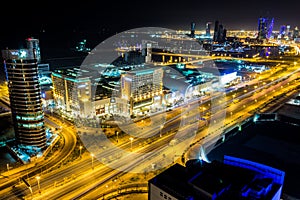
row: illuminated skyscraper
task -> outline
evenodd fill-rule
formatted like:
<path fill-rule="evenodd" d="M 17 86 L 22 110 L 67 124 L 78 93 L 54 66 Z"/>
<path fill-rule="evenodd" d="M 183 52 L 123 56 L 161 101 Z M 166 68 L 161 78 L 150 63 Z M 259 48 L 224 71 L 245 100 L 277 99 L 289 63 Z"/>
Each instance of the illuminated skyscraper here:
<path fill-rule="evenodd" d="M 260 17 L 258 21 L 258 37 L 257 37 L 259 40 L 268 39 L 271 37 L 273 29 L 274 22 L 274 18 L 269 19 L 269 18 Z"/>
<path fill-rule="evenodd" d="M 259 18 L 258 25 L 258 39 L 266 39 L 267 25 L 266 18 L 261 18 L 263 17 Z"/>
<path fill-rule="evenodd" d="M 206 25 L 206 36 L 210 36 L 211 34 L 211 22 L 207 22 Z"/>
<path fill-rule="evenodd" d="M 280 29 L 279 33 L 281 37 L 284 37 L 286 33 L 286 26 L 284 25 L 283 24 L 280 28 Z"/>
<path fill-rule="evenodd" d="M 299 30 L 297 26 L 294 28 L 293 35 L 293 37 L 294 39 L 299 37 Z"/>
<path fill-rule="evenodd" d="M 273 18 L 271 19 L 270 20 L 268 26 L 267 37 L 268 39 L 272 37 L 273 28 L 274 24 L 274 18 Z"/>
<path fill-rule="evenodd" d="M 8 86 L 9 91 L 10 103 L 16 140 L 18 145 L 25 146 L 44 148 L 46 147 L 46 135 L 44 123 L 44 115 L 42 107 L 41 92 L 38 75 L 38 58 L 37 52 L 34 47 L 29 49 L 7 50 L 3 50 L 2 53 Z"/>
<path fill-rule="evenodd" d="M 287 27 L 286 33 L 288 38 L 290 39 L 292 37 L 291 26 L 289 25 L 285 26 Z"/>

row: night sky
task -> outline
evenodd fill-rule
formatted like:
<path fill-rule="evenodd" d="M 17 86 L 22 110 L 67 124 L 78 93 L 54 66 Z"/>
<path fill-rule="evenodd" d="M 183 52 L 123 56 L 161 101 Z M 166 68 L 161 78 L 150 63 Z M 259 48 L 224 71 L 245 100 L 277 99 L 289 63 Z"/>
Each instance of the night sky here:
<path fill-rule="evenodd" d="M 52 0 L 54 1 L 39 1 L 35 2 L 25 1 L 21 2 L 13 1 L 6 1 L 7 5 L 2 4 L 1 9 L 1 29 L 0 48 L 21 48 L 24 43 L 24 39 L 32 36 L 40 39 L 41 46 L 46 46 L 53 49 L 60 48 L 69 48 L 74 46 L 74 42 L 87 37 L 90 46 L 92 48 L 100 42 L 116 33 L 135 28 L 148 26 L 188 30 L 192 21 L 196 23 L 196 30 L 203 30 L 206 22 L 219 20 L 227 30 L 238 29 L 256 30 L 258 18 L 262 16 L 274 17 L 274 29 L 277 31 L 282 24 L 290 24 L 292 28 L 296 26 L 300 26 L 300 1 L 290 0 L 281 1 L 281 3 L 269 0 L 267 1 L 258 0 L 240 1 L 235 0 L 219 1 L 212 0 L 206 1 L 195 0 L 173 1 L 154 0 L 118 1 L 86 0 L 68 2 L 64 1 Z"/>

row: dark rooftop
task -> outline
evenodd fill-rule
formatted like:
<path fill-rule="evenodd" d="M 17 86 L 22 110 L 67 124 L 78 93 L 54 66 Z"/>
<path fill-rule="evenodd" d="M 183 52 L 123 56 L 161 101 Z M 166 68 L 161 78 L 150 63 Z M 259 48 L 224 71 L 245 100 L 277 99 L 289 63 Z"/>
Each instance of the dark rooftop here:
<path fill-rule="evenodd" d="M 266 179 L 267 174 L 245 168 L 223 163 L 215 160 L 210 163 L 200 162 L 187 163 L 185 167 L 176 163 L 171 167 L 161 173 L 149 181 L 149 186 L 152 184 L 158 187 L 167 193 L 178 199 L 219 199 L 239 199 L 272 199 L 273 197 L 280 187 L 280 184 L 273 180 L 273 178 L 267 177 Z M 264 195 L 258 195 L 256 188 L 264 192 Z M 251 195 L 257 194 L 255 198 Z M 243 197 L 241 195 L 245 193 Z"/>
<path fill-rule="evenodd" d="M 253 123 L 234 136 L 229 138 L 227 141 L 221 144 L 210 152 L 209 152 L 207 156 L 209 160 L 218 160 L 222 162 L 224 154 L 242 158 L 267 165 L 281 170 L 285 172 L 285 178 L 283 186 L 283 194 L 291 196 L 299 199 L 300 197 L 299 185 L 300 175 L 299 171 L 300 167 L 300 126 L 288 124 L 281 121 L 267 121 L 261 122 Z"/>

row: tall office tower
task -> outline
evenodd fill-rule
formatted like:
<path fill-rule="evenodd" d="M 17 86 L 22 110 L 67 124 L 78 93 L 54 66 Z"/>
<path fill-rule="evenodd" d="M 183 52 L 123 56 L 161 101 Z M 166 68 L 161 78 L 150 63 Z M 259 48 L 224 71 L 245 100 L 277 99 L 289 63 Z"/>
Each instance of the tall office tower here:
<path fill-rule="evenodd" d="M 258 38 L 259 40 L 268 39 L 270 38 L 273 30 L 274 18 L 270 19 L 268 18 L 260 17 L 258 21 Z"/>
<path fill-rule="evenodd" d="M 214 32 L 213 40 L 214 42 L 218 42 L 221 43 L 226 41 L 226 34 L 227 30 L 223 27 L 223 25 L 218 22 L 220 21 L 215 21 L 215 25 Z"/>
<path fill-rule="evenodd" d="M 266 39 L 267 33 L 267 20 L 266 18 L 260 17 L 258 21 L 258 39 Z"/>
<path fill-rule="evenodd" d="M 26 41 L 27 49 L 33 50 L 35 53 L 37 61 L 39 62 L 41 61 L 41 57 L 39 44 L 39 40 L 32 37 L 31 38 L 27 38 Z"/>
<path fill-rule="evenodd" d="M 206 25 L 206 36 L 211 36 L 211 22 L 207 22 Z"/>
<path fill-rule="evenodd" d="M 152 61 L 152 44 L 150 43 L 146 43 L 146 50 L 145 63 L 151 63 Z"/>
<path fill-rule="evenodd" d="M 293 35 L 293 37 L 294 39 L 299 37 L 299 30 L 297 26 L 294 28 Z"/>
<path fill-rule="evenodd" d="M 217 19 L 215 22 L 214 32 L 213 41 L 216 42 L 217 42 L 218 38 L 219 30 L 219 22 Z"/>
<path fill-rule="evenodd" d="M 220 24 L 219 27 L 219 29 L 217 41 L 220 42 L 224 42 L 225 41 L 225 37 L 224 33 L 226 32 L 226 28 L 225 30 L 222 24 Z"/>
<path fill-rule="evenodd" d="M 287 37 L 290 38 L 291 36 L 291 29 L 290 31 L 291 26 L 289 25 L 285 26 L 287 27 L 286 32 Z"/>
<path fill-rule="evenodd" d="M 269 19 L 269 20 L 267 32 L 267 39 L 270 39 L 272 36 L 273 29 L 274 23 L 274 18 L 273 18 Z"/>
<path fill-rule="evenodd" d="M 286 26 L 285 25 L 281 25 L 279 33 L 281 37 L 284 37 L 286 33 Z"/>
<path fill-rule="evenodd" d="M 9 90 L 10 104 L 16 140 L 19 145 L 26 147 L 37 147 L 43 149 L 46 147 L 46 135 L 44 123 L 44 115 L 42 107 L 41 92 L 38 75 L 38 66 L 37 51 L 33 49 L 4 50 L 2 50 L 2 54 L 6 75 Z"/>
<path fill-rule="evenodd" d="M 194 39 L 195 35 L 195 26 L 196 26 L 195 22 L 192 22 L 191 25 L 191 37 L 193 37 Z"/>
<path fill-rule="evenodd" d="M 222 34 L 221 41 L 224 42 L 226 41 L 227 31 L 228 30 L 224 28 Z"/>

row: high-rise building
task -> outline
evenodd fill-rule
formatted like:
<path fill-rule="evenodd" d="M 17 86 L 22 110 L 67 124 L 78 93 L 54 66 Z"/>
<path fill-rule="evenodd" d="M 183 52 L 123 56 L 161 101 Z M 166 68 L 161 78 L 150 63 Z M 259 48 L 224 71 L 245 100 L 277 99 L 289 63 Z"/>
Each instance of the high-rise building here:
<path fill-rule="evenodd" d="M 295 38 L 299 38 L 299 30 L 297 26 L 294 28 L 293 35 L 294 40 Z"/>
<path fill-rule="evenodd" d="M 46 135 L 44 123 L 44 115 L 42 105 L 41 90 L 39 82 L 38 67 L 38 55 L 34 45 L 28 49 L 8 50 L 3 50 L 2 53 L 8 86 L 9 91 L 10 103 L 16 140 L 18 145 L 36 147 L 43 149 L 46 147 Z"/>
<path fill-rule="evenodd" d="M 284 37 L 286 33 L 286 26 L 285 25 L 281 25 L 279 33 L 281 37 Z"/>
<path fill-rule="evenodd" d="M 222 24 L 219 25 L 219 30 L 217 42 L 225 42 L 226 33 L 226 29 L 224 28 Z"/>
<path fill-rule="evenodd" d="M 221 43 L 226 41 L 226 34 L 227 30 L 224 28 L 222 24 L 221 25 L 217 19 L 215 22 L 214 32 L 213 39 L 214 43 L 215 42 Z"/>
<path fill-rule="evenodd" d="M 286 30 L 287 34 L 287 38 L 290 39 L 291 39 L 293 35 L 292 36 L 291 26 L 289 25 L 285 26 L 287 27 L 287 32 Z"/>
<path fill-rule="evenodd" d="M 270 39 L 272 37 L 274 22 L 274 18 L 271 18 L 269 22 L 267 34 L 267 38 Z"/>
<path fill-rule="evenodd" d="M 258 20 L 258 35 L 257 39 L 261 40 L 268 39 L 271 37 L 273 29 L 274 22 L 274 18 L 269 19 L 271 18 L 260 17 Z"/>
<path fill-rule="evenodd" d="M 150 43 L 146 43 L 145 46 L 146 46 L 145 51 L 146 49 L 145 62 L 146 63 L 151 63 L 152 61 L 152 44 Z"/>
<path fill-rule="evenodd" d="M 78 76 L 82 73 L 79 68 L 74 68 L 72 69 L 59 69 L 53 72 L 51 75 L 53 87 L 53 96 L 57 107 L 63 111 L 66 116 L 71 117 L 76 117 L 80 115 L 83 116 L 87 116 L 92 113 L 90 108 L 92 95 L 91 88 L 91 81 L 89 76 Z"/>
<path fill-rule="evenodd" d="M 26 44 L 28 49 L 32 49 L 34 51 L 37 61 L 40 62 L 41 60 L 41 56 L 39 44 L 39 39 L 37 39 L 35 38 L 31 37 L 26 39 Z"/>
<path fill-rule="evenodd" d="M 266 39 L 267 33 L 267 22 L 266 18 L 261 17 L 260 19 L 259 17 L 258 26 L 258 39 Z"/>
<path fill-rule="evenodd" d="M 191 37 L 194 38 L 195 36 L 195 28 L 196 24 L 197 23 L 193 22 L 191 24 Z"/>
<path fill-rule="evenodd" d="M 207 22 L 206 25 L 206 36 L 211 36 L 211 25 L 212 23 L 211 22 Z"/>
<path fill-rule="evenodd" d="M 214 30 L 213 41 L 216 42 L 218 38 L 219 30 L 219 22 L 217 19 L 215 22 Z"/>

